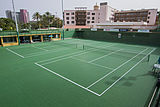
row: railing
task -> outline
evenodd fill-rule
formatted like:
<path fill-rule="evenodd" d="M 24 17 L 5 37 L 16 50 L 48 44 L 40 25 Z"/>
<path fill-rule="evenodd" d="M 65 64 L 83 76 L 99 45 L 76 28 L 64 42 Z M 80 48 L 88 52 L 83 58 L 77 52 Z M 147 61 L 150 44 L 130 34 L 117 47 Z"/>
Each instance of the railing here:
<path fill-rule="evenodd" d="M 19 35 L 25 35 L 38 34 L 45 34 L 56 33 L 60 33 L 61 31 L 61 29 L 56 30 L 58 29 L 54 30 L 37 30 L 25 31 L 21 32 L 23 31 L 20 31 Z M 17 32 L 15 31 L 1 31 L 0 34 L 0 36 L 6 36 L 13 35 L 17 35 Z"/>

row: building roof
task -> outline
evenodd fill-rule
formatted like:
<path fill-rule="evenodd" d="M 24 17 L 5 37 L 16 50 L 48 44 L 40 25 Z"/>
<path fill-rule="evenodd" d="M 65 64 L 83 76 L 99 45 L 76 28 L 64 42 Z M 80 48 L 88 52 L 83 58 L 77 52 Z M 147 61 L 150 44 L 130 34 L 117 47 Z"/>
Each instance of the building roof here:
<path fill-rule="evenodd" d="M 122 10 L 114 13 L 123 13 L 136 12 L 142 12 L 152 10 L 158 10 L 156 9 L 143 9 L 139 10 Z"/>
<path fill-rule="evenodd" d="M 65 29 L 69 29 L 82 28 L 90 28 L 90 26 L 64 26 Z"/>
<path fill-rule="evenodd" d="M 117 26 L 128 25 L 126 26 L 130 25 L 128 26 L 135 25 L 147 25 L 147 23 L 145 22 L 107 22 L 105 23 L 98 23 L 95 25 L 100 26 Z"/>

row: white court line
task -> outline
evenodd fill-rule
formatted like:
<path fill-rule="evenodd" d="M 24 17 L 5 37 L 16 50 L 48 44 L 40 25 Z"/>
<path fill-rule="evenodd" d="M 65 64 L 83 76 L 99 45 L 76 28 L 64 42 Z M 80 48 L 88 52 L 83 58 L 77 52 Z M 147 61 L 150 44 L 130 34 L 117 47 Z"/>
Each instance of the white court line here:
<path fill-rule="evenodd" d="M 88 89 L 85 87 L 67 78 L 49 69 L 37 63 L 35 63 L 36 65 L 48 71 L 49 72 L 50 72 L 56 75 L 69 82 L 70 82 L 75 85 L 88 91 L 89 92 L 90 92 L 98 96 L 101 96 L 99 94 L 89 89 Z"/>
<path fill-rule="evenodd" d="M 43 60 L 36 63 L 44 62 L 58 58 L 64 57 L 70 55 L 72 55 L 80 52 L 73 52 L 75 53 L 68 54 L 61 56 L 52 58 L 45 60 Z M 86 51 L 90 50 L 94 50 L 93 49 L 90 49 L 86 50 Z M 108 45 L 111 46 L 115 46 L 111 44 L 112 45 Z M 81 51 L 84 52 L 85 52 L 85 51 Z M 108 47 L 109 46 L 107 46 L 107 47 Z"/>
<path fill-rule="evenodd" d="M 81 52 L 83 53 L 77 54 L 75 53 L 79 53 L 80 52 L 76 52 L 69 55 L 75 54 L 77 55 L 73 55 L 76 56 L 81 55 L 86 53 L 90 53 L 88 52 L 99 50 L 97 49 L 91 49 L 84 51 Z M 56 58 L 52 58 L 47 60 L 40 61 L 37 63 L 42 62 L 52 60 L 57 58 L 55 57 Z M 61 58 L 63 59 L 58 59 L 59 62 L 59 60 L 67 59 L 73 57 L 73 56 L 68 56 L 70 57 Z M 55 62 L 57 61 L 56 59 L 55 61 L 52 61 L 47 63 L 41 64 L 43 65 Z M 108 45 L 110 46 L 106 46 L 106 47 L 110 47 L 114 45 Z M 91 50 L 92 51 L 88 51 L 90 50 Z M 68 55 L 63 55 L 66 56 Z"/>
<path fill-rule="evenodd" d="M 43 48 L 32 46 L 33 47 L 37 49 L 43 50 L 46 51 L 50 51 L 48 50 Z"/>
<path fill-rule="evenodd" d="M 125 44 L 124 46 L 134 47 L 137 48 L 135 47 L 139 48 L 143 48 L 141 49 L 148 48 L 144 46 L 139 46 L 129 45 Z M 123 45 L 122 44 L 122 46 L 123 46 Z"/>
<path fill-rule="evenodd" d="M 111 88 L 119 81 L 126 75 L 134 68 L 140 63 L 147 57 L 149 56 L 147 55 L 150 55 L 154 50 L 155 52 L 155 48 L 153 49 L 151 49 L 153 50 L 144 57 L 137 63 L 130 69 L 125 73 L 118 79 L 111 85 L 104 91 L 99 95 L 101 96 Z"/>
<path fill-rule="evenodd" d="M 87 62 L 87 61 L 76 58 L 72 58 L 72 59 L 81 61 L 82 62 L 83 62 L 94 65 L 99 67 L 104 68 L 111 70 L 115 69 L 113 68 L 112 68 L 104 66 L 98 64 Z"/>
<path fill-rule="evenodd" d="M 79 50 L 78 52 L 70 53 L 72 54 L 67 54 L 60 56 L 52 58 L 49 59 L 36 62 L 37 63 L 45 62 L 48 61 L 59 58 L 64 57 L 66 56 L 75 54 L 80 53 Z M 82 50 L 81 52 L 83 52 Z"/>
<path fill-rule="evenodd" d="M 102 56 L 97 58 L 90 61 L 88 62 L 91 63 L 98 60 L 110 55 L 111 55 L 122 50 L 123 49 L 119 49 L 119 50 L 112 52 Z"/>
<path fill-rule="evenodd" d="M 25 57 L 21 55 L 7 48 L 6 47 L 7 50 L 16 55 L 22 58 L 23 58 Z"/>
<path fill-rule="evenodd" d="M 87 87 L 88 88 L 92 87 L 94 85 L 109 75 L 114 72 L 118 69 L 122 67 L 122 66 L 126 64 L 130 61 L 136 57 L 140 54 L 149 49 L 150 48 L 146 48 L 146 49 L 142 51 L 133 57 L 122 64 L 113 70 L 102 77 Z"/>
<path fill-rule="evenodd" d="M 55 48 L 49 50 L 47 51 L 52 51 L 57 49 L 61 49 L 59 48 L 57 48 L 58 45 L 54 46 L 46 46 L 42 48 L 44 49 L 45 48 L 57 47 Z M 35 55 L 36 54 L 37 56 L 37 53 L 42 53 L 42 51 L 38 51 L 40 52 L 36 52 L 28 54 L 26 54 L 30 56 L 31 55 Z M 68 47 L 65 47 L 66 48 L 68 49 Z M 64 47 L 63 47 L 63 48 L 64 48 Z"/>
<path fill-rule="evenodd" d="M 37 56 L 46 54 L 54 52 L 64 51 L 65 50 L 69 50 L 67 49 L 60 49 L 58 50 L 48 51 L 44 53 L 38 54 L 36 54 L 34 55 L 35 54 L 27 56 L 24 58 L 28 58 Z"/>
<path fill-rule="evenodd" d="M 98 50 L 100 49 L 89 49 L 92 51 L 87 50 L 79 54 L 78 54 L 71 56 L 59 59 L 45 63 L 41 64 L 42 65 L 50 64 L 51 63 L 59 61 L 70 58 L 72 58 L 72 57 L 81 55 L 91 52 Z M 114 45 L 108 45 L 110 46 L 106 46 L 106 47 L 110 47 Z"/>
<path fill-rule="evenodd" d="M 158 88 L 157 85 L 154 91 L 151 99 L 148 105 L 148 107 L 151 107 L 151 105 L 155 96 L 156 92 Z"/>

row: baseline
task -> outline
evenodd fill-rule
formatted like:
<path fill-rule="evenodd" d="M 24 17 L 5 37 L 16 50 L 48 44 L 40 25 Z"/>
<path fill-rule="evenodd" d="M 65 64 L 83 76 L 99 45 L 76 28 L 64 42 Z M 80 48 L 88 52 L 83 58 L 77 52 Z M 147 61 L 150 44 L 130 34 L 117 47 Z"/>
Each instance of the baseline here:
<path fill-rule="evenodd" d="M 49 72 L 50 72 L 56 75 L 69 82 L 70 82 L 75 85 L 81 88 L 86 90 L 91 93 L 95 95 L 100 96 L 99 94 L 81 85 L 63 76 L 45 67 L 37 63 L 35 63 L 36 65 L 48 71 Z"/>
<path fill-rule="evenodd" d="M 149 49 L 150 48 L 148 48 L 144 49 L 144 50 L 140 52 L 136 55 L 130 59 L 123 63 L 119 66 L 113 70 L 102 77 L 87 87 L 88 88 L 92 87 L 94 85 L 109 75 L 114 72 L 118 69 L 121 68 L 121 67 L 129 62 L 140 54 Z"/>
<path fill-rule="evenodd" d="M 152 49 L 152 51 L 150 52 L 145 56 L 138 62 L 131 68 L 118 79 L 111 85 L 105 90 L 99 95 L 101 96 L 111 88 L 119 81 L 126 75 L 133 69 L 140 63 L 149 55 L 156 50 L 154 49 L 156 48 Z"/>
<path fill-rule="evenodd" d="M 16 55 L 22 58 L 26 58 L 25 57 L 16 52 L 13 51 L 13 50 L 6 48 L 7 50 Z"/>

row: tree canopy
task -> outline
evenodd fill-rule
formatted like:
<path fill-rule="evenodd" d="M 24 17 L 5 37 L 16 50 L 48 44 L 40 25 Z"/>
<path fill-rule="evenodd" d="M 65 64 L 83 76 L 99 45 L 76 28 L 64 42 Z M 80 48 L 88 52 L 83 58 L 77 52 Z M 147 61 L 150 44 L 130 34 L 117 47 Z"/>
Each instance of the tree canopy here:
<path fill-rule="evenodd" d="M 33 14 L 33 18 L 32 16 L 33 20 L 37 21 L 36 22 L 36 26 L 34 23 L 35 28 L 36 27 L 38 26 L 38 28 L 44 28 L 55 27 L 59 28 L 62 27 L 62 20 L 49 12 L 45 12 L 45 13 L 41 15 L 41 14 L 38 13 L 40 12 L 36 12 Z"/>
<path fill-rule="evenodd" d="M 39 12 L 35 12 L 32 17 L 32 18 L 34 21 L 24 24 L 26 23 L 18 23 L 19 29 L 32 29 L 32 30 L 36 29 L 45 28 L 54 27 L 61 28 L 62 26 L 62 21 L 59 17 L 55 17 L 55 15 L 54 15 L 49 12 L 45 12 L 44 14 L 40 14 Z M 10 30 L 16 30 L 16 26 L 14 21 L 12 19 L 6 18 L 0 18 L 0 28 L 4 29 L 3 30 L 3 31 Z"/>
<path fill-rule="evenodd" d="M 2 28 L 4 30 L 15 30 L 16 28 L 15 22 L 11 19 L 7 18 L 0 18 L 0 28 Z"/>

